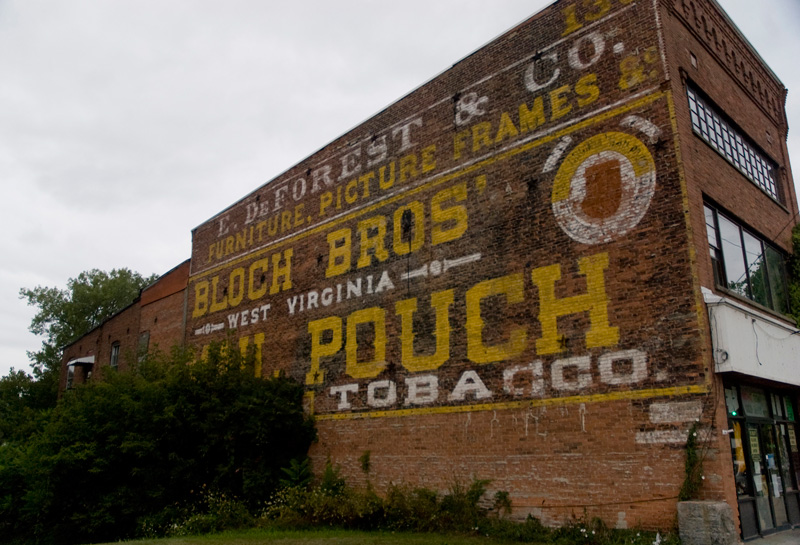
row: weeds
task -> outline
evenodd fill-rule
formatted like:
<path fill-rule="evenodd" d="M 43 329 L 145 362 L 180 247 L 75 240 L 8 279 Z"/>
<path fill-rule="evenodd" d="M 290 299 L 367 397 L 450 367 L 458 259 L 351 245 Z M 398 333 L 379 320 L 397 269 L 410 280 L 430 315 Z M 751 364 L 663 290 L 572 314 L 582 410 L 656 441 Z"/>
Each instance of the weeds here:
<path fill-rule="evenodd" d="M 368 531 L 411 532 L 489 536 L 496 539 L 525 543 L 568 545 L 674 545 L 679 543 L 676 536 L 661 536 L 650 532 L 610 529 L 599 519 L 577 519 L 559 528 L 548 528 L 532 515 L 522 522 L 508 520 L 513 508 L 508 491 L 498 491 L 490 498 L 485 498 L 490 481 L 475 479 L 468 483 L 455 482 L 446 493 L 405 485 L 392 485 L 382 497 L 370 487 L 361 490 L 349 487 L 337 468 L 329 461 L 314 486 L 308 484 L 306 462 L 294 461 L 285 472 L 284 483 L 296 483 L 280 489 L 254 518 L 243 503 L 222 494 L 209 493 L 197 507 L 189 511 L 170 514 L 177 521 L 165 525 L 165 520 L 147 520 L 140 528 L 143 535 L 161 535 L 182 536 L 254 526 L 292 530 L 318 529 L 323 528 Z"/>

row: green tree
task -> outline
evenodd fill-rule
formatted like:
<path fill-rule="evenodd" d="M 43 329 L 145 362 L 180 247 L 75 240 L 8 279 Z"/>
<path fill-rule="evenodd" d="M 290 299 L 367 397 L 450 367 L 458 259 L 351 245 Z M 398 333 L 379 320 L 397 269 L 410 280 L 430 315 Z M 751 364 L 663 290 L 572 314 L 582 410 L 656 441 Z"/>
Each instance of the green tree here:
<path fill-rule="evenodd" d="M 53 405 L 52 385 L 44 381 L 38 381 L 23 371 L 12 368 L 8 374 L 0 379 L 0 446 L 10 441 L 22 440 L 31 435 L 39 426 L 46 416 L 47 412 Z"/>
<path fill-rule="evenodd" d="M 82 272 L 77 277 L 68 279 L 66 289 L 38 286 L 32 289 L 24 288 L 20 289 L 20 298 L 27 299 L 28 305 L 37 307 L 38 311 L 32 320 L 29 329 L 32 333 L 44 337 L 41 350 L 28 353 L 36 379 L 57 377 L 60 370 L 62 348 L 91 330 L 133 302 L 143 288 L 156 280 L 158 275 L 145 277 L 125 267 L 108 272 L 95 269 Z"/>
<path fill-rule="evenodd" d="M 786 265 L 790 313 L 800 328 L 800 224 L 796 224 L 792 231 L 792 255 L 790 255 Z"/>
<path fill-rule="evenodd" d="M 314 435 L 313 423 L 302 411 L 303 387 L 285 378 L 255 378 L 252 358 L 245 362 L 238 350 L 215 350 L 204 361 L 194 362 L 190 355 L 175 352 L 168 358 L 150 356 L 132 372 L 112 374 L 104 380 L 78 386 L 66 394 L 52 412 L 46 426 L 27 443 L 0 447 L 0 543 L 33 543 L 64 544 L 119 540 L 144 533 L 159 533 L 208 505 L 210 496 L 233 498 L 254 509 L 264 504 L 278 486 L 282 467 L 305 455 Z"/>
<path fill-rule="evenodd" d="M 800 327 L 800 224 L 796 224 L 792 231 L 792 237 L 793 253 L 788 262 L 787 270 L 789 283 L 788 290 L 789 290 L 790 308 L 791 312 L 797 323 Z"/>

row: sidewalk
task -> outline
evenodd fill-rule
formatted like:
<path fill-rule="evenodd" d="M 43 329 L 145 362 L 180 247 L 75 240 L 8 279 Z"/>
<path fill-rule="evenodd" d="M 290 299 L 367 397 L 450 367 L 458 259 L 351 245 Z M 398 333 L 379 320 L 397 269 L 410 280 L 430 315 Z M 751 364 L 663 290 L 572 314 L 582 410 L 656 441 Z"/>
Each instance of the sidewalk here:
<path fill-rule="evenodd" d="M 794 529 L 773 534 L 763 538 L 758 538 L 745 542 L 749 545 L 800 545 L 800 529 Z"/>

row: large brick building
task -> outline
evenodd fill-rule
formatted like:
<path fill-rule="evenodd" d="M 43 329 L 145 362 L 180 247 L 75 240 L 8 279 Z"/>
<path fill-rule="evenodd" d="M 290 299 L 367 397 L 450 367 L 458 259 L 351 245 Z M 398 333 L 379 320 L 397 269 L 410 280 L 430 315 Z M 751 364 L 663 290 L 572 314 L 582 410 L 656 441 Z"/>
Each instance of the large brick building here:
<path fill-rule="evenodd" d="M 678 491 L 683 483 L 687 432 L 697 421 L 704 461 L 703 498 L 730 503 L 745 538 L 800 523 L 797 403 L 800 390 L 800 335 L 789 317 L 785 263 L 798 210 L 786 147 L 785 89 L 714 0 L 559 0 L 195 229 L 185 303 L 173 300 L 172 340 L 201 348 L 234 335 L 240 348 L 255 347 L 264 376 L 281 371 L 305 384 L 307 409 L 316 415 L 320 439 L 310 453 L 317 463 L 333 460 L 353 482 L 407 482 L 443 489 L 458 479 L 491 479 L 491 488 L 509 491 L 518 517 L 530 513 L 552 524 L 573 516 L 600 516 L 611 526 L 669 527 L 674 523 Z M 85 356 L 73 350 L 65 360 L 65 373 Z M 358 461 L 370 452 L 368 474 Z"/>
<path fill-rule="evenodd" d="M 75 385 L 84 383 L 97 372 L 101 375 L 109 369 L 127 371 L 143 355 L 154 350 L 170 351 L 171 347 L 184 343 L 186 292 L 190 262 L 186 260 L 160 277 L 157 281 L 141 290 L 140 296 L 127 307 L 63 349 L 60 390 L 64 391 Z"/>

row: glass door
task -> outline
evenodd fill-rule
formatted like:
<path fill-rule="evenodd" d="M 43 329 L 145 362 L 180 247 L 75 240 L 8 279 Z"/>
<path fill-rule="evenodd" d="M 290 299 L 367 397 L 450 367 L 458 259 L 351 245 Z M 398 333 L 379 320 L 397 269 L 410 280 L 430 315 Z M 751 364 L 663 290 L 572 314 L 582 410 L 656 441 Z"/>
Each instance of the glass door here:
<path fill-rule="evenodd" d="M 774 524 L 771 510 L 769 492 L 769 480 L 762 459 L 762 452 L 760 436 L 760 425 L 756 424 L 747 424 L 750 455 L 753 467 L 752 476 L 753 474 L 754 494 L 759 526 L 761 533 L 774 529 Z"/>
<path fill-rule="evenodd" d="M 730 429 L 731 452 L 743 539 L 748 539 L 800 523 L 800 470 L 800 460 L 794 404 L 790 396 L 746 385 L 727 385 L 724 391 Z"/>
<path fill-rule="evenodd" d="M 787 525 L 788 521 L 784 497 L 784 481 L 781 472 L 781 458 L 778 447 L 775 426 L 768 424 L 759 424 L 765 470 L 768 485 L 770 502 L 771 502 L 775 526 L 779 527 Z"/>

